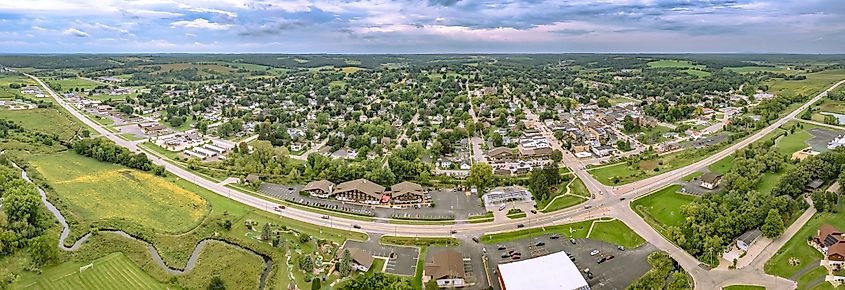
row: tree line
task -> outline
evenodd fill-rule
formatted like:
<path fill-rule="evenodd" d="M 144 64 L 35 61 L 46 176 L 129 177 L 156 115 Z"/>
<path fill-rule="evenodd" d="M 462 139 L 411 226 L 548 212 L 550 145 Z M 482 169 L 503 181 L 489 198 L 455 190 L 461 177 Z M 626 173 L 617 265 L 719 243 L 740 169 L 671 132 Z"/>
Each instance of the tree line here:
<path fill-rule="evenodd" d="M 114 163 L 141 170 L 150 172 L 163 177 L 165 173 L 164 167 L 155 165 L 147 158 L 146 154 L 142 153 L 133 154 L 130 150 L 120 146 L 105 138 L 88 138 L 76 141 L 72 145 L 73 150 L 78 154 L 96 159 L 99 161 Z"/>

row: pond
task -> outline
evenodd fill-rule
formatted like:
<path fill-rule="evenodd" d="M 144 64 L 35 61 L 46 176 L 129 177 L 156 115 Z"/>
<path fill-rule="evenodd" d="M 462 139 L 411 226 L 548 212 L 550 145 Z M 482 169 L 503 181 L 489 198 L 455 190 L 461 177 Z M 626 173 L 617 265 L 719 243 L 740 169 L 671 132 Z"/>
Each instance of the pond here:
<path fill-rule="evenodd" d="M 821 114 L 826 115 L 830 115 L 836 117 L 839 125 L 845 125 L 845 114 L 840 114 L 828 112 L 821 112 Z"/>

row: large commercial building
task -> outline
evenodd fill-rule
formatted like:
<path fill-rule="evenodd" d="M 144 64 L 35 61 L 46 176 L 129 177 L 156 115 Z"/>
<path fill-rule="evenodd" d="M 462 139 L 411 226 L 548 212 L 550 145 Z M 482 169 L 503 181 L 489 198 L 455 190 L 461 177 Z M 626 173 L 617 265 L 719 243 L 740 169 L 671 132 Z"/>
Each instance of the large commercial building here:
<path fill-rule="evenodd" d="M 498 265 L 498 275 L 499 281 L 503 290 L 534 290 L 538 289 L 549 290 L 589 290 L 590 288 L 587 282 L 577 268 L 564 251 L 531 259 Z"/>

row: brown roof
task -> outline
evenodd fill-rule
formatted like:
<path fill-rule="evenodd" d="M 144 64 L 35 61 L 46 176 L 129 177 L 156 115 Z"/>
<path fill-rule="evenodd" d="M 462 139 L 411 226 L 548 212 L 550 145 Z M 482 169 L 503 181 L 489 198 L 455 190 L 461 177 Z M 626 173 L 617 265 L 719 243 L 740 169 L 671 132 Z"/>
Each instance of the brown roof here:
<path fill-rule="evenodd" d="M 384 187 L 365 179 L 357 179 L 355 180 L 349 181 L 338 184 L 335 188 L 335 194 L 343 193 L 349 191 L 357 190 L 368 195 L 378 198 L 382 198 L 381 197 L 385 189 Z"/>
<path fill-rule="evenodd" d="M 365 267 L 369 268 L 372 264 L 374 260 L 374 257 L 368 253 L 358 248 L 347 248 L 353 261 L 359 265 L 365 266 Z"/>
<path fill-rule="evenodd" d="M 245 177 L 245 180 L 251 183 L 255 182 L 259 180 L 259 176 L 257 174 L 251 173 Z"/>
<path fill-rule="evenodd" d="M 841 257 L 845 257 L 845 241 L 839 241 L 841 242 L 831 245 L 828 249 L 828 257 L 832 255 L 837 255 Z"/>
<path fill-rule="evenodd" d="M 818 237 L 822 240 L 829 235 L 840 235 L 843 233 L 842 232 L 832 225 L 828 224 L 824 224 L 820 226 L 819 231 Z"/>
<path fill-rule="evenodd" d="M 390 187 L 391 191 L 399 193 L 411 192 L 415 192 L 422 193 L 423 189 L 424 188 L 420 185 L 412 182 L 406 181 L 404 181 L 399 183 L 392 186 Z"/>
<path fill-rule="evenodd" d="M 497 156 L 503 154 L 512 155 L 512 151 L 510 148 L 504 147 L 495 147 L 497 148 L 490 149 L 487 153 L 487 155 L 492 157 Z"/>
<path fill-rule="evenodd" d="M 315 181 L 309 182 L 306 186 L 302 188 L 302 191 L 320 190 L 327 193 L 330 192 L 331 186 L 332 188 L 335 184 L 327 180 L 318 180 L 320 181 Z"/>
<path fill-rule="evenodd" d="M 707 183 L 712 183 L 710 184 L 717 182 L 722 177 L 720 174 L 712 172 L 710 172 L 703 174 L 700 178 L 700 180 Z"/>
<path fill-rule="evenodd" d="M 430 264 L 425 265 L 425 275 L 431 276 L 434 280 L 446 278 L 464 278 L 466 273 L 465 272 L 462 253 L 452 250 L 443 250 L 432 254 L 432 260 Z"/>

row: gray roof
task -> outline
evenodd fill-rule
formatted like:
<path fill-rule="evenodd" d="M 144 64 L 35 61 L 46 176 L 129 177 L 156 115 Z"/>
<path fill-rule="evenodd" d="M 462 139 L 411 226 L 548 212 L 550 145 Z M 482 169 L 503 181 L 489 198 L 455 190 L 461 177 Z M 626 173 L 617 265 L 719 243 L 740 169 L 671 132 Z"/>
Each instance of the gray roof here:
<path fill-rule="evenodd" d="M 762 235 L 762 232 L 758 229 L 754 229 L 746 232 L 740 236 L 737 240 L 742 241 L 746 244 L 750 244 L 752 243 Z"/>

